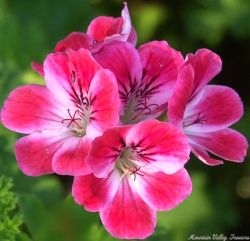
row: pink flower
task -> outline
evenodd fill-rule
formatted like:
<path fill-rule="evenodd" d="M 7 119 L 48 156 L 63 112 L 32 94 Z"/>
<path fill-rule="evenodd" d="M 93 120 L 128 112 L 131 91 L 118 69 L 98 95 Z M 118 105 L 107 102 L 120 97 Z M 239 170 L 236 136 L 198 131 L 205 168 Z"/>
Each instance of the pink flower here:
<path fill-rule="evenodd" d="M 182 55 L 177 51 L 172 48 L 164 41 L 153 41 L 143 45 L 137 50 L 134 46 L 129 43 L 119 42 L 113 42 L 104 46 L 101 51 L 93 55 L 98 62 L 105 68 L 110 69 L 115 75 L 117 79 L 121 103 L 121 109 L 120 113 L 121 117 L 121 123 L 126 124 L 132 124 L 143 120 L 155 118 L 162 114 L 165 110 L 169 99 L 172 94 L 173 87 L 176 81 L 179 67 L 184 62 Z"/>
<path fill-rule="evenodd" d="M 26 85 L 13 90 L 5 101 L 1 114 L 2 123 L 6 127 L 14 131 L 28 135 L 18 140 L 15 146 L 15 153 L 17 161 L 21 169 L 25 174 L 35 176 L 54 172 L 63 175 L 81 175 L 91 173 L 84 160 L 88 154 L 92 140 L 97 136 L 101 135 L 104 130 L 118 123 L 119 118 L 118 114 L 119 102 L 118 90 L 116 80 L 113 74 L 108 70 L 104 70 L 100 66 L 92 57 L 88 50 L 82 49 L 78 51 L 69 50 L 65 53 L 49 54 L 44 63 L 44 70 L 46 86 L 34 85 Z"/>
<path fill-rule="evenodd" d="M 212 165 L 222 164 L 223 161 L 210 156 L 209 153 L 229 161 L 242 162 L 246 154 L 248 144 L 245 137 L 238 132 L 228 127 L 237 122 L 243 116 L 243 105 L 238 95 L 233 89 L 224 86 L 206 85 L 221 69 L 221 61 L 218 55 L 206 49 L 200 49 L 194 54 L 189 54 L 184 65 L 181 67 L 176 85 L 175 85 L 173 97 L 170 99 L 168 109 L 168 117 L 171 122 L 183 129 L 188 138 L 194 154 L 202 161 L 207 164 Z"/>
<path fill-rule="evenodd" d="M 186 198 L 191 192 L 191 182 L 188 174 L 183 167 L 189 157 L 190 148 L 186 138 L 177 128 L 169 123 L 160 122 L 155 120 L 150 120 L 129 126 L 116 127 L 106 130 L 101 137 L 97 137 L 93 142 L 92 149 L 87 160 L 93 174 L 83 176 L 75 177 L 72 191 L 74 199 L 79 205 L 83 205 L 86 210 L 95 212 L 99 210 L 101 219 L 106 229 L 114 236 L 118 238 L 137 239 L 142 239 L 152 234 L 156 224 L 156 210 L 160 211 L 173 209 Z"/>
<path fill-rule="evenodd" d="M 127 41 L 135 45 L 137 40 L 136 32 L 133 27 L 131 23 L 130 15 L 127 7 L 127 3 L 124 3 L 124 7 L 121 14 L 121 17 L 113 18 L 115 17 L 101 16 L 97 17 L 92 20 L 87 29 L 87 33 L 81 32 L 73 32 L 68 35 L 57 43 L 54 49 L 54 52 L 62 52 L 68 49 L 79 50 L 77 49 L 83 48 L 88 49 L 92 52 L 96 52 L 100 50 L 105 44 L 115 41 Z M 43 76 L 43 67 L 40 63 L 32 62 L 32 68 L 42 76 Z"/>

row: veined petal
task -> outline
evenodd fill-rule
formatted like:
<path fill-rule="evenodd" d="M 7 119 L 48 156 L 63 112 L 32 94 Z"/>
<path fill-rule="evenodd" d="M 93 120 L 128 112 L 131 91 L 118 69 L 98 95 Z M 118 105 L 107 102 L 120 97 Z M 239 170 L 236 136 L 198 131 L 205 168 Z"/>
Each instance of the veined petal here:
<path fill-rule="evenodd" d="M 87 163 L 90 167 L 96 177 L 103 178 L 107 178 L 110 172 L 114 169 L 116 161 L 120 154 L 121 149 L 124 147 L 124 143 L 123 139 L 126 134 L 128 130 L 128 127 L 122 126 L 124 127 L 117 127 L 111 128 L 105 131 L 102 136 L 96 138 L 92 143 L 92 147 L 89 155 L 87 159 Z"/>
<path fill-rule="evenodd" d="M 162 172 L 149 173 L 145 173 L 143 176 L 137 175 L 136 179 L 134 182 L 137 191 L 141 198 L 151 207 L 159 211 L 166 211 L 174 208 L 190 195 L 192 188 L 192 184 L 189 176 L 186 170 L 184 168 L 173 174 L 169 175 Z"/>
<path fill-rule="evenodd" d="M 149 106 L 154 105 L 153 110 L 160 106 L 168 102 L 173 90 L 173 86 L 177 79 L 177 76 L 180 66 L 184 61 L 183 57 L 180 52 L 177 51 L 170 47 L 167 42 L 163 41 L 154 41 L 142 45 L 139 49 L 140 58 L 142 65 L 143 71 L 143 75 L 141 84 L 140 89 L 140 95 L 148 99 L 147 101 Z"/>
<path fill-rule="evenodd" d="M 89 92 L 91 107 L 91 124 L 95 126 L 98 130 L 103 131 L 108 128 L 118 124 L 119 120 L 120 99 L 119 98 L 118 88 L 115 76 L 108 70 L 101 69 L 97 72 L 92 80 L 90 85 Z"/>
<path fill-rule="evenodd" d="M 222 86 L 209 85 L 209 86 L 204 87 L 202 97 L 196 105 L 187 106 L 184 116 L 184 127 L 186 133 L 199 132 L 209 132 L 214 131 L 228 127 L 236 122 L 242 117 L 243 113 L 243 105 L 241 100 L 239 96 L 233 89 L 228 87 Z"/>
<path fill-rule="evenodd" d="M 190 96 L 193 89 L 193 75 L 194 77 L 193 69 L 190 65 L 186 65 L 181 68 L 181 69 L 178 76 L 178 79 L 174 86 L 173 93 L 173 94 L 169 101 L 168 106 L 168 113 L 167 111 L 169 121 L 179 127 L 183 126 L 182 125 L 182 122 L 185 110 L 187 104 Z"/>
<path fill-rule="evenodd" d="M 186 58 L 186 60 L 187 64 L 191 64 L 194 70 L 194 87 L 192 96 L 196 95 L 208 82 L 212 80 L 212 78 L 216 76 L 221 70 L 222 66 L 222 62 L 219 56 L 210 50 L 208 49 L 198 49 L 195 54 L 188 54 Z"/>
<path fill-rule="evenodd" d="M 145 121 L 131 127 L 128 132 L 126 136 L 126 146 L 136 146 L 141 159 L 142 159 L 145 164 L 145 168 L 149 170 L 151 169 L 155 171 L 161 171 L 167 174 L 172 174 L 182 168 L 189 158 L 190 148 L 187 138 L 184 135 L 181 130 L 180 130 L 173 125 L 169 123 L 164 122 L 160 122 L 156 120 L 151 120 L 149 121 Z"/>
<path fill-rule="evenodd" d="M 44 86 L 34 85 L 26 85 L 17 88 L 12 91 L 7 98 L 4 103 L 3 107 L 1 111 L 1 120 L 4 126 L 14 131 L 27 134 L 38 130 L 47 129 L 62 128 L 61 120 L 62 106 L 55 100 L 53 96 Z"/>
<path fill-rule="evenodd" d="M 93 58 L 88 50 L 84 49 L 80 49 L 76 51 L 69 49 L 64 53 L 60 53 L 52 54 L 48 55 L 44 63 L 45 81 L 48 89 L 63 103 L 65 102 L 68 106 L 73 100 L 69 97 L 84 93 L 88 90 L 91 80 L 98 69 L 99 70 L 101 68 L 97 62 Z"/>
<path fill-rule="evenodd" d="M 109 233 L 113 236 L 117 238 L 124 239 L 143 239 L 147 237 L 152 234 L 155 228 L 156 222 L 156 212 L 145 203 L 140 197 L 126 178 L 124 178 L 112 202 L 110 202 L 108 206 L 100 211 L 100 216 L 103 224 Z"/>
<path fill-rule="evenodd" d="M 58 131 L 53 131 L 44 131 L 36 132 L 27 136 L 21 138 L 16 142 L 15 147 L 15 154 L 17 162 L 19 166 L 23 173 L 30 176 L 37 176 L 52 173 L 54 172 L 52 168 L 52 159 L 56 151 L 60 148 L 62 144 L 68 136 L 66 132 L 58 134 Z"/>
<path fill-rule="evenodd" d="M 61 175 L 66 175 L 77 176 L 84 175 L 92 173 L 91 172 L 90 168 L 87 166 L 86 162 L 86 158 L 89 153 L 89 152 L 91 145 L 91 140 L 90 140 L 86 138 L 82 138 L 71 136 L 72 137 L 64 141 L 64 142 L 60 149 L 58 149 L 53 158 L 52 163 L 52 168 L 54 172 Z"/>
<path fill-rule="evenodd" d="M 75 200 L 79 205 L 83 206 L 86 210 L 94 212 L 102 209 L 112 200 L 116 193 L 118 189 L 120 182 L 120 176 L 118 172 L 114 171 L 109 174 L 107 178 L 96 178 L 93 174 L 76 177 L 74 179 L 72 190 L 72 194 Z"/>
<path fill-rule="evenodd" d="M 128 43 L 115 41 L 110 44 L 105 45 L 100 52 L 94 55 L 95 59 L 105 68 L 109 69 L 113 72 L 116 77 L 118 83 L 118 87 L 123 111 L 126 106 L 129 98 L 132 93 L 136 90 L 139 85 L 141 80 L 142 70 L 139 56 L 138 52 L 135 47 Z"/>
<path fill-rule="evenodd" d="M 232 129 L 229 128 L 221 130 L 215 132 L 207 133 L 202 133 L 191 135 L 188 136 L 191 141 L 191 146 L 193 142 L 202 147 L 207 151 L 211 152 L 211 153 L 224 159 L 230 161 L 238 162 L 242 162 L 245 158 L 248 146 L 248 143 L 245 137 L 240 133 Z"/>
<path fill-rule="evenodd" d="M 91 47 L 92 39 L 86 33 L 80 32 L 72 32 L 63 39 L 59 41 L 56 45 L 54 49 L 55 52 L 62 52 L 68 49 L 70 49 L 77 50 L 81 48 L 90 49 Z"/>

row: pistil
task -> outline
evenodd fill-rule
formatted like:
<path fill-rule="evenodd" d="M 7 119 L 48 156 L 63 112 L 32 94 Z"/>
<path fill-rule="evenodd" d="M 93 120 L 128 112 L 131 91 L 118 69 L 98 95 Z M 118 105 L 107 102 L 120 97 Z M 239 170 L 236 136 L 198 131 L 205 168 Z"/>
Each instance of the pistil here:
<path fill-rule="evenodd" d="M 136 162 L 139 158 L 138 154 L 136 152 L 133 148 L 129 147 L 125 147 L 121 152 L 119 157 L 116 163 L 116 167 L 123 177 L 129 175 L 134 175 L 134 182 L 136 179 L 136 174 L 139 175 L 143 176 L 143 174 L 139 172 L 141 168 L 141 166 L 137 164 L 136 163 Z"/>

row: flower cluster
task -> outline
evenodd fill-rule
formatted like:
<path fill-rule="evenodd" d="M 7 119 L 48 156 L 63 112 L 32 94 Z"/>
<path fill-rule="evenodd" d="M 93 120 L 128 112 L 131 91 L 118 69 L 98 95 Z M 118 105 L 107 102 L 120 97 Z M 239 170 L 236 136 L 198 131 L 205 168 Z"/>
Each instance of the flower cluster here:
<path fill-rule="evenodd" d="M 166 211 L 174 208 L 190 195 L 192 188 L 191 180 L 184 166 L 188 161 L 191 152 L 204 163 L 210 165 L 222 164 L 224 160 L 242 162 L 246 154 L 248 143 L 243 135 L 229 127 L 243 116 L 243 105 L 237 93 L 229 87 L 208 84 L 220 72 L 222 64 L 219 56 L 208 49 L 200 49 L 194 54 L 189 54 L 185 57 L 165 41 L 151 41 L 136 48 L 137 34 L 131 23 L 126 3 L 119 18 L 101 16 L 94 19 L 89 25 L 86 32 L 73 32 L 57 43 L 52 54 L 48 54 L 42 64 L 33 62 L 31 67 L 44 78 L 45 85 L 24 85 L 13 90 L 6 99 L 1 110 L 1 121 L 6 128 L 26 135 L 17 141 L 14 148 L 16 159 L 20 168 L 26 175 L 35 176 L 53 173 L 60 175 L 70 175 L 74 177 L 72 194 L 76 202 L 87 210 L 93 212 L 99 212 L 102 223 L 110 234 L 118 238 L 142 239 L 152 234 L 156 224 L 156 211 Z"/>

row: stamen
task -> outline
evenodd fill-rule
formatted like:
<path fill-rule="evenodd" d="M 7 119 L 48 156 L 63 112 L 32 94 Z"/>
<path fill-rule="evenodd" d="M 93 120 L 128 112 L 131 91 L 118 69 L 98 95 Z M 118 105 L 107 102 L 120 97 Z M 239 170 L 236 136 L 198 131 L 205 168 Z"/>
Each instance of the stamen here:
<path fill-rule="evenodd" d="M 207 123 L 206 116 L 206 115 L 201 116 L 201 112 L 199 112 L 195 120 L 194 120 L 190 122 L 188 122 L 188 121 L 184 123 L 184 125 L 185 127 L 196 124 L 205 124 Z"/>
<path fill-rule="evenodd" d="M 116 163 L 116 167 L 123 177 L 127 175 L 134 175 L 134 182 L 136 179 L 136 175 L 144 176 L 145 175 L 141 173 L 140 170 L 142 166 L 137 163 L 143 163 L 143 160 L 138 154 L 136 150 L 136 147 L 134 148 L 130 146 L 128 147 L 124 147 L 121 151 Z"/>
<path fill-rule="evenodd" d="M 77 124 L 77 121 L 79 121 L 82 119 L 78 117 L 77 119 L 76 116 L 78 114 L 80 114 L 80 111 L 78 110 L 75 111 L 72 117 L 72 114 L 71 116 L 70 109 L 69 109 L 67 110 L 70 117 L 71 118 L 65 119 L 63 119 L 62 122 L 63 124 L 65 121 L 69 121 L 69 125 L 68 123 L 67 128 L 71 126 L 73 124 Z"/>
<path fill-rule="evenodd" d="M 133 173 L 134 177 L 134 182 L 136 179 L 136 174 L 141 176 L 145 176 L 141 173 L 139 173 L 139 171 L 141 168 L 141 166 L 137 167 L 135 167 L 135 169 L 131 171 L 130 175 L 132 175 Z"/>

